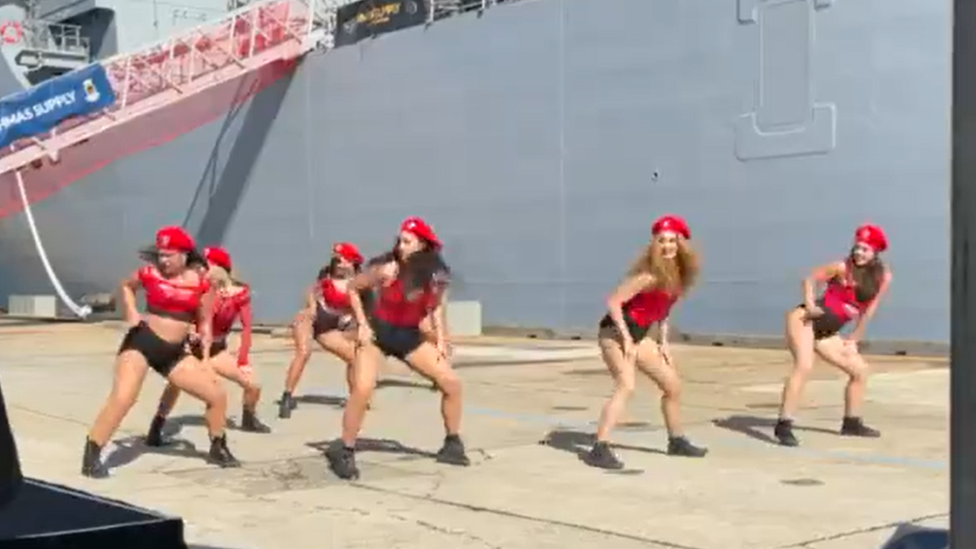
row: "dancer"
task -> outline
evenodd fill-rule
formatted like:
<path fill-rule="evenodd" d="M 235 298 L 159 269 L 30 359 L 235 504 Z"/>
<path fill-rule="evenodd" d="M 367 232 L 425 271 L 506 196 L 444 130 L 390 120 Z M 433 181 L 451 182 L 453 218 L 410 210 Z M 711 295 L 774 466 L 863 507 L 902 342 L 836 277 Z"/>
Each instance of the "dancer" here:
<path fill-rule="evenodd" d="M 210 346 L 208 364 L 220 376 L 237 384 L 243 391 L 241 430 L 256 433 L 270 433 L 271 429 L 259 420 L 256 410 L 261 392 L 261 386 L 249 361 L 252 333 L 251 295 L 249 286 L 231 276 L 232 262 L 229 253 L 221 247 L 207 247 L 203 252 L 209 268 L 206 275 L 216 291 L 211 320 L 213 340 Z M 147 445 L 156 447 L 166 445 L 162 432 L 166 419 L 175 405 L 181 391 L 175 384 L 169 383 L 162 394 L 158 408 L 146 438 Z M 228 350 L 227 339 L 233 326 L 239 318 L 242 329 L 236 360 Z M 201 339 L 191 334 L 191 351 L 197 359 L 202 360 L 204 355 Z"/>
<path fill-rule="evenodd" d="M 120 292 L 126 320 L 131 327 L 122 341 L 115 364 L 115 377 L 111 392 L 92 426 L 85 443 L 82 470 L 83 475 L 96 478 L 106 477 L 108 473 L 100 458 L 101 452 L 135 402 L 144 381 L 148 368 L 152 368 L 174 385 L 206 403 L 206 421 L 211 442 L 207 460 L 223 467 L 235 467 L 241 465 L 228 449 L 225 432 L 227 396 L 221 384 L 215 384 L 211 371 L 200 366 L 200 360 L 186 353 L 185 342 L 195 319 L 199 322 L 201 339 L 204 345 L 204 359 L 208 359 L 211 336 L 211 315 L 213 292 L 207 279 L 200 274 L 197 265 L 205 264 L 191 236 L 179 227 L 165 227 L 157 231 L 154 248 L 143 252 L 142 257 L 152 263 L 137 270 L 121 282 Z M 147 313 L 141 318 L 136 306 L 136 292 L 140 287 L 145 291 Z"/>
<path fill-rule="evenodd" d="M 437 462 L 466 466 L 470 463 L 459 435 L 462 410 L 461 384 L 450 364 L 444 308 L 450 270 L 441 257 L 442 244 L 432 229 L 421 218 L 411 217 L 402 222 L 398 239 L 392 251 L 370 261 L 368 268 L 353 280 L 349 293 L 352 309 L 357 322 L 359 347 L 354 360 L 352 389 L 344 410 L 341 438 L 326 451 L 330 466 L 341 479 L 359 478 L 354 449 L 367 407 L 376 385 L 377 373 L 384 355 L 399 358 L 414 370 L 435 382 L 442 394 L 441 411 L 446 432 L 444 444 L 437 454 Z M 437 340 L 433 343 L 424 339 L 419 325 L 428 315 L 432 320 Z M 359 292 L 372 288 L 377 291 L 368 317 Z"/>
<path fill-rule="evenodd" d="M 786 314 L 786 338 L 795 362 L 792 371 L 784 384 L 779 419 L 773 431 L 780 444 L 786 446 L 796 446 L 800 443 L 793 432 L 793 418 L 799 403 L 803 386 L 814 364 L 814 354 L 849 375 L 844 398 L 845 406 L 840 435 L 876 438 L 881 432 L 865 425 L 859 415 L 864 396 L 868 365 L 857 349 L 867 324 L 874 315 L 881 299 L 887 291 L 892 277 L 891 272 L 878 255 L 888 248 L 887 239 L 882 229 L 876 225 L 866 224 L 856 228 L 853 247 L 846 259 L 816 268 L 803 282 L 803 303 Z M 857 324 L 845 339 L 838 332 L 853 319 Z M 816 287 L 822 284 L 826 285 L 822 295 L 815 300 Z"/>
<path fill-rule="evenodd" d="M 355 325 L 348 292 L 349 281 L 359 272 L 364 258 L 352 243 L 342 242 L 334 245 L 331 262 L 320 270 L 316 283 L 307 291 L 305 307 L 297 314 L 292 326 L 295 353 L 287 371 L 284 390 L 279 403 L 279 418 L 287 419 L 298 405 L 293 394 L 311 356 L 308 340 L 313 339 L 326 351 L 341 359 L 347 366 L 347 383 L 352 386 L 352 366 L 355 354 Z"/>
<path fill-rule="evenodd" d="M 599 344 L 603 359 L 614 380 L 614 391 L 602 411 L 596 435 L 596 442 L 584 459 L 588 465 L 609 469 L 621 469 L 623 464 L 610 449 L 609 437 L 635 388 L 636 368 L 642 371 L 662 390 L 661 409 L 669 439 L 667 451 L 670 456 L 702 457 L 707 453 L 706 449 L 694 446 L 683 434 L 679 419 L 681 380 L 669 350 L 668 339 L 668 316 L 675 303 L 687 294 L 695 282 L 699 270 L 698 259 L 689 242 L 691 236 L 689 227 L 681 217 L 666 215 L 653 222 L 651 240 L 629 271 L 627 278 L 616 288 L 607 301 L 608 312 L 599 323 Z M 658 325 L 659 337 L 656 343 L 646 336 L 654 324 Z"/>

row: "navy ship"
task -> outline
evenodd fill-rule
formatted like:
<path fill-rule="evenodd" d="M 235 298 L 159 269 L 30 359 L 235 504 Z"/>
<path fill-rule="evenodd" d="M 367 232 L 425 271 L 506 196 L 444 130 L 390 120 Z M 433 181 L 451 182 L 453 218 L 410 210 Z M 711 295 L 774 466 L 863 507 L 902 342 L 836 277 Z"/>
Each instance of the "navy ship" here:
<path fill-rule="evenodd" d="M 663 212 L 685 215 L 704 260 L 703 281 L 675 313 L 675 324 L 685 332 L 779 335 L 785 311 L 800 301 L 800 281 L 812 266 L 844 256 L 857 225 L 869 221 L 884 226 L 893 244 L 886 255 L 895 273 L 891 292 L 868 331 L 869 338 L 949 341 L 949 137 L 951 5 L 923 0 L 688 0 L 361 1 L 355 5 L 294 0 L 243 5 L 206 0 L 179 3 L 44 0 L 0 7 L 5 65 L 0 66 L 0 91 L 8 95 L 92 63 L 104 65 L 115 90 L 115 105 L 95 117 L 32 140 L 20 139 L 0 160 L 0 300 L 11 294 L 49 294 L 56 278 L 69 297 L 108 291 L 138 262 L 135 252 L 163 224 L 184 224 L 204 244 L 224 244 L 255 291 L 256 316 L 265 323 L 286 321 L 335 240 L 352 240 L 371 254 L 388 249 L 402 217 L 423 215 L 444 238 L 448 260 L 459 275 L 453 297 L 482 302 L 485 324 L 593 331 L 606 295 L 649 237 L 650 222 Z M 156 79 L 150 91 L 167 96 L 132 115 L 138 94 L 124 76 L 152 61 L 139 77 Z M 184 72 L 220 51 L 223 76 L 183 80 L 167 61 L 180 57 Z M 419 13 L 429 18 L 393 32 L 368 32 Z"/>

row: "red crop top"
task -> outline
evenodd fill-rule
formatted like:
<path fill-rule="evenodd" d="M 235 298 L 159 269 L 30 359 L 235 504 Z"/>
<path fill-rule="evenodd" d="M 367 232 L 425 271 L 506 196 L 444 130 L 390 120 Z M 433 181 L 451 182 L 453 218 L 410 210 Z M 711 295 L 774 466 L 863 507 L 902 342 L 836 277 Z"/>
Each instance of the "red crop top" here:
<path fill-rule="evenodd" d="M 828 281 L 821 299 L 824 309 L 828 310 L 842 321 L 847 322 L 861 315 L 874 298 L 874 296 L 865 296 L 857 289 L 850 271 L 851 267 L 849 264 L 843 278 L 836 277 Z"/>
<path fill-rule="evenodd" d="M 203 295 L 210 290 L 210 282 L 202 276 L 197 284 L 186 284 L 181 281 L 164 278 L 154 266 L 148 265 L 137 271 L 136 275 L 145 293 L 145 298 L 148 312 L 160 316 L 191 322 L 196 319 Z"/>
<path fill-rule="evenodd" d="M 671 309 L 680 296 L 658 289 L 650 289 L 638 293 L 624 303 L 622 308 L 627 316 L 640 327 L 645 328 L 656 322 L 660 322 L 668 317 Z"/>
<path fill-rule="evenodd" d="M 322 300 L 322 304 L 327 312 L 335 314 L 345 314 L 351 311 L 351 304 L 349 295 L 346 291 L 337 287 L 334 281 L 328 277 L 319 282 L 319 288 Z"/>
<path fill-rule="evenodd" d="M 392 325 L 402 327 L 418 327 L 423 319 L 436 308 L 439 302 L 440 294 L 433 285 L 429 285 L 417 296 L 410 299 L 404 294 L 402 283 L 397 278 L 380 289 L 374 313 L 376 317 Z"/>
<path fill-rule="evenodd" d="M 251 344 L 252 317 L 251 306 L 251 294 L 249 286 L 244 285 L 241 291 L 233 295 L 218 293 L 214 303 L 212 321 L 212 333 L 215 341 L 226 339 L 230 332 L 235 322 L 239 317 L 242 329 L 237 361 L 238 365 L 245 365 L 249 363 L 248 355 Z"/>

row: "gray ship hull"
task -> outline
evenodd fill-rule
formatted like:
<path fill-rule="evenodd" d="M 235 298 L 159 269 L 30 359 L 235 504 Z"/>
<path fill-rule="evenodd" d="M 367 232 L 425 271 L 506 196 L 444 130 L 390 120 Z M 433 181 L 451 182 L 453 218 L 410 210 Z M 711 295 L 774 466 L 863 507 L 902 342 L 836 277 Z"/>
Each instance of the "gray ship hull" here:
<path fill-rule="evenodd" d="M 606 295 L 647 239 L 652 218 L 668 211 L 687 217 L 704 260 L 703 279 L 674 315 L 679 328 L 693 332 L 779 335 L 784 311 L 799 302 L 801 277 L 814 265 L 843 257 L 855 226 L 870 219 L 890 232 L 894 285 L 869 331 L 870 338 L 949 341 L 948 179 L 951 15 L 948 4 L 921 0 L 794 0 L 781 3 L 619 0 L 539 0 L 511 4 L 393 34 L 306 58 L 295 70 L 224 116 L 165 143 L 121 159 L 35 204 L 35 216 L 56 271 L 73 294 L 111 290 L 119 276 L 136 264 L 135 251 L 160 225 L 185 222 L 204 243 L 224 243 L 255 292 L 256 317 L 264 321 L 286 321 L 335 240 L 353 240 L 371 255 L 389 247 L 401 218 L 421 214 L 442 234 L 459 279 L 454 298 L 482 301 L 486 323 L 574 330 L 595 328 Z M 0 293 L 51 293 L 21 213 L 0 220 Z"/>

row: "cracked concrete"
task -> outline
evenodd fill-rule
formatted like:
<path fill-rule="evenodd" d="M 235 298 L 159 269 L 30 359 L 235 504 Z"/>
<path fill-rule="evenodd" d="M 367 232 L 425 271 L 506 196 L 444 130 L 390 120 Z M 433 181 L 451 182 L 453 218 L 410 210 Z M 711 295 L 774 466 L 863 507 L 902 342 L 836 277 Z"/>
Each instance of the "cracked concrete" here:
<path fill-rule="evenodd" d="M 119 329 L 102 325 L 54 325 L 26 328 L 0 325 L 0 352 L 4 389 L 27 474 L 184 517 L 189 542 L 224 548 L 288 549 L 359 548 L 540 549 L 573 547 L 611 549 L 856 549 L 879 547 L 900 522 L 944 527 L 948 520 L 948 376 L 945 362 L 895 357 L 876 358 L 864 416 L 885 433 L 878 441 L 838 437 L 843 380 L 824 366 L 809 384 L 800 420 L 802 447 L 790 450 L 769 444 L 768 437 L 789 355 L 780 351 L 675 346 L 674 354 L 686 381 L 684 418 L 689 436 L 712 449 L 704 460 L 672 459 L 663 453 L 666 442 L 654 389 L 644 380 L 614 441 L 627 469 L 614 473 L 590 469 L 579 461 L 610 385 L 590 343 L 565 343 L 551 349 L 543 342 L 498 339 L 462 342 L 458 347 L 458 368 L 466 390 L 465 438 L 473 464 L 466 469 L 437 464 L 432 458 L 442 439 L 436 394 L 396 362 L 388 365 L 365 429 L 360 459 L 362 480 L 351 483 L 338 480 L 328 470 L 320 452 L 339 431 L 344 372 L 336 360 L 321 353 L 314 355 L 298 393 L 308 396 L 289 420 L 277 420 L 273 413 L 291 351 L 287 340 L 256 336 L 254 362 L 267 387 L 260 412 L 276 432 L 265 436 L 230 431 L 230 446 L 246 465 L 239 470 L 217 470 L 199 458 L 207 443 L 198 403 L 185 396 L 168 426 L 180 444 L 152 453 L 140 443 L 164 383 L 150 375 L 138 404 L 124 423 L 108 459 L 116 465 L 112 478 L 97 482 L 77 475 L 85 429 L 108 391 Z M 232 388 L 235 417 L 240 394 Z"/>

